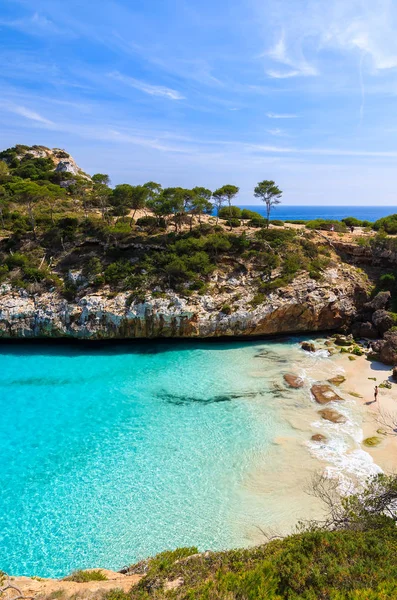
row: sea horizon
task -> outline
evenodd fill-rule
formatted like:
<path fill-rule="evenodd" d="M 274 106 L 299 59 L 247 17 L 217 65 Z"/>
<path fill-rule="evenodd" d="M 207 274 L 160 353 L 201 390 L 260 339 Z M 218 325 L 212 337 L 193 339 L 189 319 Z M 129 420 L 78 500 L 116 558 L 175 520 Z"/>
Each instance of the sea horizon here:
<path fill-rule="evenodd" d="M 273 208 L 271 215 L 271 219 L 289 220 L 310 220 L 318 218 L 339 220 L 349 217 L 354 217 L 360 220 L 367 220 L 373 222 L 379 219 L 392 214 L 397 211 L 397 207 L 382 205 L 375 206 L 329 205 L 289 205 L 283 203 Z M 266 214 L 266 207 L 262 204 L 236 204 L 240 209 L 246 209 L 254 211 L 264 215 Z"/>

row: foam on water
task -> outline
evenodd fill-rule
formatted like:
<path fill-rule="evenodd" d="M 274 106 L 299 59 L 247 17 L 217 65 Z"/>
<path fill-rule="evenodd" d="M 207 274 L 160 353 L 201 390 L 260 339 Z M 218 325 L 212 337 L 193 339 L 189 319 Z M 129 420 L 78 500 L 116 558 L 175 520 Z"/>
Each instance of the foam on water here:
<path fill-rule="evenodd" d="M 76 568 L 104 567 L 117 568 L 170 547 L 197 545 L 200 550 L 229 548 L 257 542 L 259 528 L 290 527 L 300 518 L 313 516 L 314 505 L 308 505 L 303 490 L 308 474 L 323 464 L 330 476 L 344 477 L 346 481 L 365 477 L 377 469 L 369 455 L 360 449 L 362 414 L 353 400 L 336 407 L 347 416 L 346 424 L 336 425 L 319 420 L 310 391 L 310 381 L 327 379 L 339 369 L 324 349 L 313 354 L 301 352 L 298 338 L 285 341 L 176 344 L 147 344 L 99 349 L 40 346 L 0 347 L 0 467 L 3 481 L 0 490 L 0 569 L 16 575 L 62 576 Z M 305 387 L 297 390 L 286 388 L 282 376 L 289 371 L 305 377 Z M 331 441 L 325 446 L 308 442 L 314 430 L 324 432 Z"/>

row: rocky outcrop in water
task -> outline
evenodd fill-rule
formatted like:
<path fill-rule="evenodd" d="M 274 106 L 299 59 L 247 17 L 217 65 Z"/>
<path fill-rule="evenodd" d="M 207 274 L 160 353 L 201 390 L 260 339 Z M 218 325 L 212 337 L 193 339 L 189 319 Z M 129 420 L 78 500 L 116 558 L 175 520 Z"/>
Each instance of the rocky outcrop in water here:
<path fill-rule="evenodd" d="M 249 281 L 243 276 L 225 281 L 221 293 L 183 297 L 170 291 L 160 297 L 148 292 L 145 301 L 131 299 L 130 293 L 121 293 L 114 296 L 106 290 L 96 293 L 88 293 L 75 302 L 67 301 L 56 291 L 39 294 L 30 294 L 25 290 L 14 289 L 7 285 L 0 286 L 0 338 L 74 338 L 95 340 L 133 338 L 207 338 L 225 336 L 250 336 L 333 330 L 348 326 L 367 299 L 367 282 L 360 272 L 346 265 L 341 264 L 326 271 L 323 280 L 317 281 L 304 274 L 296 277 L 293 283 L 269 294 L 260 305 L 251 304 L 256 292 L 253 281 Z M 231 306 L 230 315 L 223 312 L 222 307 L 226 302 Z"/>

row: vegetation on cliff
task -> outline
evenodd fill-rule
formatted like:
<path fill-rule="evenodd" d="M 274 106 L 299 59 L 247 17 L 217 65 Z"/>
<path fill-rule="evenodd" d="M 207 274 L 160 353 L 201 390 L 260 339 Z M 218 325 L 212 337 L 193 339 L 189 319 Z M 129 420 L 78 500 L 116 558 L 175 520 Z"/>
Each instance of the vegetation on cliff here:
<path fill-rule="evenodd" d="M 182 188 L 164 188 L 153 181 L 140 185 L 120 184 L 111 190 L 109 176 L 98 173 L 90 177 L 83 173 L 65 151 L 48 149 L 40 146 L 17 146 L 0 153 L 0 281 L 37 293 L 56 287 L 67 299 L 74 299 L 81 291 L 106 289 L 112 292 L 129 291 L 132 298 L 142 298 L 146 290 L 154 289 L 157 295 L 171 288 L 186 296 L 206 292 L 213 273 L 220 270 L 230 273 L 254 272 L 257 283 L 256 304 L 271 290 L 287 285 L 298 272 L 306 271 L 317 280 L 329 263 L 329 249 L 316 241 L 310 233 L 304 236 L 291 229 L 269 229 L 270 208 L 279 202 L 281 192 L 272 181 L 262 181 L 255 191 L 265 202 L 268 212 L 268 220 L 256 213 L 234 207 L 232 202 L 239 190 L 236 186 L 226 185 L 213 192 L 200 186 L 188 191 Z M 220 212 L 216 218 L 211 216 L 215 204 Z"/>

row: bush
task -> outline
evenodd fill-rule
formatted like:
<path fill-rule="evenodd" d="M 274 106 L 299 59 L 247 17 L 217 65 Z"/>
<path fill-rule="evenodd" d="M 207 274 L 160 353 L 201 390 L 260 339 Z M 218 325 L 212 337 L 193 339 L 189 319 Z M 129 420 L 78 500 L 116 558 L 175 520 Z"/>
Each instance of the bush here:
<path fill-rule="evenodd" d="M 228 304 L 224 304 L 221 309 L 221 312 L 225 314 L 226 315 L 230 315 L 232 313 L 232 309 L 230 305 Z"/>
<path fill-rule="evenodd" d="M 305 264 L 303 257 L 298 254 L 290 253 L 285 257 L 283 265 L 283 275 L 294 275 L 300 270 L 304 268 Z"/>
<path fill-rule="evenodd" d="M 152 216 L 145 216 L 140 218 L 136 221 L 136 225 L 145 229 L 155 229 L 157 228 L 162 229 L 166 229 L 166 223 L 165 219 Z"/>
<path fill-rule="evenodd" d="M 353 226 L 354 227 L 370 227 L 373 225 L 370 221 L 366 220 L 360 220 L 354 217 L 348 217 L 343 219 L 342 218 L 342 222 L 346 224 L 348 228 L 349 227 Z"/>
<path fill-rule="evenodd" d="M 235 228 L 240 227 L 241 223 L 241 221 L 237 218 L 232 218 L 231 220 L 227 220 L 225 224 L 230 227 Z"/>
<path fill-rule="evenodd" d="M 274 220 L 271 220 L 270 223 L 271 224 L 278 227 L 282 227 L 284 226 L 284 222 L 281 220 L 277 220 L 278 219 Z"/>
<path fill-rule="evenodd" d="M 221 219 L 239 218 L 241 218 L 241 214 L 242 212 L 240 208 L 235 206 L 223 206 L 225 207 L 221 207 L 218 213 L 218 217 Z"/>
<path fill-rule="evenodd" d="M 29 257 L 27 255 L 17 252 L 16 252 L 7 257 L 5 262 L 9 269 L 18 268 L 24 268 L 28 266 L 30 261 Z"/>
<path fill-rule="evenodd" d="M 103 573 L 101 570 L 79 570 L 74 572 L 70 575 L 64 578 L 64 581 L 71 581 L 79 583 L 83 583 L 93 581 L 107 581 L 107 577 Z"/>
<path fill-rule="evenodd" d="M 123 260 L 118 261 L 110 264 L 105 270 L 104 274 L 105 282 L 109 284 L 117 284 L 121 282 L 127 278 L 133 272 L 133 268 L 131 264 L 127 261 Z"/>
<path fill-rule="evenodd" d="M 335 232 L 345 233 L 347 230 L 346 224 L 336 220 L 314 219 L 316 220 L 311 220 L 306 222 L 306 226 L 308 229 L 319 230 L 323 230 L 330 231 L 333 224 Z"/>
<path fill-rule="evenodd" d="M 294 240 L 296 233 L 294 230 L 290 229 L 274 230 L 276 229 L 263 229 L 255 233 L 256 240 L 265 241 L 275 248 L 278 248 Z"/>
<path fill-rule="evenodd" d="M 396 285 L 396 280 L 395 275 L 390 273 L 386 273 L 386 274 L 381 275 L 379 279 L 379 285 L 380 289 L 385 290 L 390 290 L 390 291 L 394 289 Z"/>
<path fill-rule="evenodd" d="M 387 233 L 393 235 L 397 234 L 397 214 L 393 214 L 386 217 L 384 217 L 376 221 L 373 225 L 373 229 L 376 231 L 383 230 Z"/>
<path fill-rule="evenodd" d="M 257 216 L 259 217 L 253 218 L 248 222 L 248 226 L 250 227 L 257 228 L 262 228 L 266 226 L 266 219 L 263 218 L 263 217 Z"/>
<path fill-rule="evenodd" d="M 245 220 L 250 219 L 256 220 L 257 219 L 262 220 L 263 216 L 259 213 L 248 209 L 242 209 L 241 212 L 240 218 Z"/>

